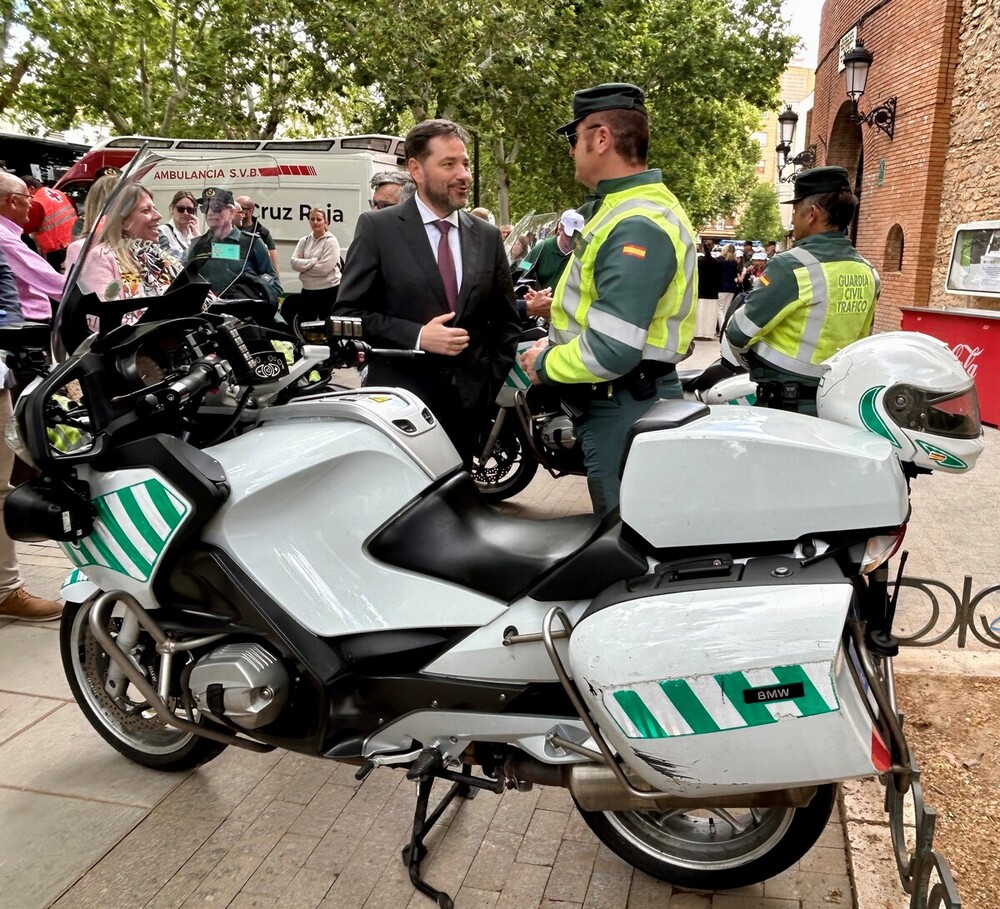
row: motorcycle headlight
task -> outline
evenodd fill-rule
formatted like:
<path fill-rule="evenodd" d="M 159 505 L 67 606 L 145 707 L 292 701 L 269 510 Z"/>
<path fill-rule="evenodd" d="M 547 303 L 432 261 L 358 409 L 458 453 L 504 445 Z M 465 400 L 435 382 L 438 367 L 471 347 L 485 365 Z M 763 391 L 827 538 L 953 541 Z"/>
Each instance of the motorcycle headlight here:
<path fill-rule="evenodd" d="M 7 421 L 4 427 L 4 441 L 10 449 L 14 452 L 16 456 L 29 465 L 33 467 L 37 466 L 34 461 L 21 433 L 19 422 L 16 415 L 12 415 Z"/>

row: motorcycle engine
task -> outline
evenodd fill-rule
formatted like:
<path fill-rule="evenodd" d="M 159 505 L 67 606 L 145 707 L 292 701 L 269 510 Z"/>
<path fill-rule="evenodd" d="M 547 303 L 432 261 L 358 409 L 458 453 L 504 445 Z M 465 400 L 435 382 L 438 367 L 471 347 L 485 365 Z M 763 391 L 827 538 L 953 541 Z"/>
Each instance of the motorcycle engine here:
<path fill-rule="evenodd" d="M 571 449 L 576 446 L 577 440 L 571 419 L 567 415 L 559 414 L 549 418 L 541 425 L 541 435 L 544 445 L 550 449 L 557 449 L 562 448 Z"/>
<path fill-rule="evenodd" d="M 217 719 L 225 719 L 244 728 L 255 729 L 266 725 L 276 718 L 287 699 L 289 683 L 287 672 L 279 659 L 258 643 L 235 643 L 219 647 L 197 661 L 190 673 L 189 684 L 194 702 L 200 712 Z"/>

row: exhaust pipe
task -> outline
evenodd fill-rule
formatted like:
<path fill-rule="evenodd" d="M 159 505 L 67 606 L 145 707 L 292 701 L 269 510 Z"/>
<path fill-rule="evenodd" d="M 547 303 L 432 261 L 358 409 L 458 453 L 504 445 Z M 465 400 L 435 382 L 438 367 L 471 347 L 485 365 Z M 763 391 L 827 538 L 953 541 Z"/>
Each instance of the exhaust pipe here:
<path fill-rule="evenodd" d="M 799 787 L 761 792 L 735 792 L 729 795 L 692 797 L 666 794 L 661 798 L 645 799 L 634 797 L 623 787 L 612 769 L 595 763 L 567 765 L 551 765 L 529 758 L 509 759 L 505 767 L 508 777 L 520 782 L 568 788 L 582 809 L 589 811 L 637 811 L 712 808 L 732 808 L 803 807 L 809 804 L 816 792 L 816 786 Z"/>

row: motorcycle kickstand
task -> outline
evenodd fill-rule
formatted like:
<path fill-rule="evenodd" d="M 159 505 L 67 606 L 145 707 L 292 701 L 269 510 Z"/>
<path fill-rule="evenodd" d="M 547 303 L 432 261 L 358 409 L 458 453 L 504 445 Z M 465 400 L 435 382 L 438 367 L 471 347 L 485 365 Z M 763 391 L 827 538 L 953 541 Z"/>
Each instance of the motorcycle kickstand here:
<path fill-rule="evenodd" d="M 503 788 L 502 780 L 494 783 L 472 777 L 470 765 L 463 765 L 463 774 L 454 773 L 443 769 L 440 752 L 425 749 L 407 776 L 418 780 L 417 798 L 410 842 L 401 852 L 402 862 L 407 866 L 410 882 L 418 890 L 433 899 L 441 909 L 453 909 L 454 903 L 450 896 L 427 883 L 420 875 L 420 865 L 427 852 L 424 839 L 456 796 L 468 799 L 474 798 L 480 788 L 487 788 L 499 793 Z M 430 795 L 435 777 L 450 779 L 453 783 L 431 814 L 427 815 Z"/>

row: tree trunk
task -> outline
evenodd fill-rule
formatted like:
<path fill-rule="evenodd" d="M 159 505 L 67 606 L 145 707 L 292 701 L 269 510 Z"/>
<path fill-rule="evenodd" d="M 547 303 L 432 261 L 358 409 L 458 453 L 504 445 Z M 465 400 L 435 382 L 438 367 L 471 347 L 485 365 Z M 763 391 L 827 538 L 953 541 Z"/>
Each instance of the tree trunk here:
<path fill-rule="evenodd" d="M 14 65 L 6 84 L 0 91 L 0 115 L 8 107 L 17 93 L 21 82 L 30 68 L 34 55 L 30 53 L 25 55 Z"/>

